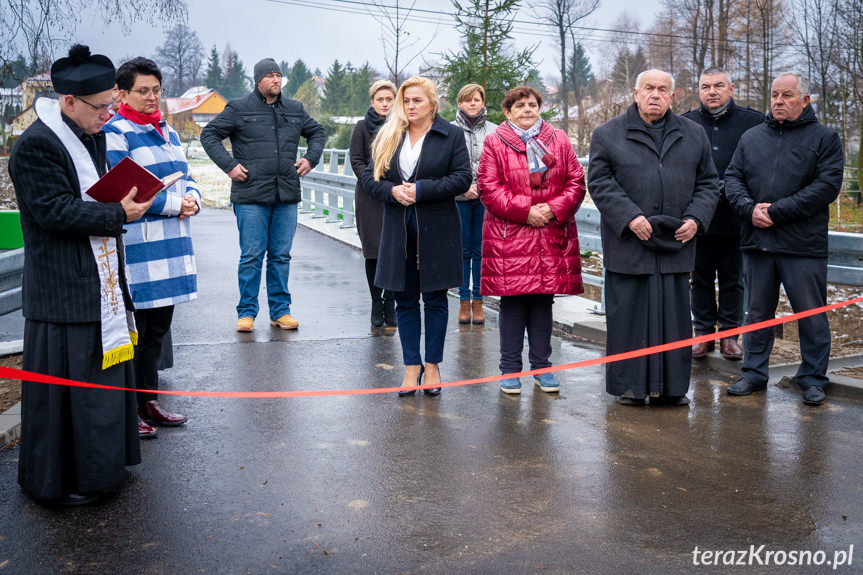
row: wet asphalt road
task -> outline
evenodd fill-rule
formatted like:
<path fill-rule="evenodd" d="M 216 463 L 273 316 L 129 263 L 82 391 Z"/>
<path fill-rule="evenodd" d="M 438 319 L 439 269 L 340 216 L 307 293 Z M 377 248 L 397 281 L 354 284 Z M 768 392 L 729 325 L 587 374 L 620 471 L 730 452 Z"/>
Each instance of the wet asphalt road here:
<path fill-rule="evenodd" d="M 16 482 L 17 445 L 0 451 L 0 573 L 188 574 L 206 573 L 863 573 L 863 403 L 853 398 L 835 398 L 820 409 L 803 406 L 798 392 L 773 387 L 765 394 L 729 400 L 723 390 L 732 381 L 706 373 L 694 373 L 689 408 L 634 408 L 616 405 L 605 393 L 602 367 L 559 373 L 564 389 L 558 398 L 527 386 L 521 397 L 501 395 L 493 383 L 446 389 L 440 397 L 397 398 L 394 394 L 321 398 L 244 400 L 167 397 L 162 404 L 191 418 L 186 427 L 161 430 L 158 439 L 142 442 L 143 464 L 129 469 L 128 478 L 114 496 L 87 508 L 57 509 L 39 505 L 20 492 Z M 231 212 L 212 210 L 194 221 L 200 292 L 198 301 L 178 306 L 174 319 L 175 367 L 162 373 L 163 388 L 182 390 L 253 391 L 386 387 L 400 384 L 400 349 L 396 335 L 370 334 L 361 254 L 301 227 L 296 237 L 290 286 L 300 330 L 288 333 L 268 326 L 265 306 L 253 334 L 235 334 L 237 234 Z M 491 312 L 484 327 L 458 326 L 454 299 L 442 372 L 446 381 L 498 374 L 496 316 Z M 770 550 L 825 551 L 827 559 L 854 544 L 853 565 L 838 567 L 693 566 L 693 549 L 748 550 L 751 544 Z M 555 338 L 553 361 L 560 365 L 602 355 L 599 346 Z"/>

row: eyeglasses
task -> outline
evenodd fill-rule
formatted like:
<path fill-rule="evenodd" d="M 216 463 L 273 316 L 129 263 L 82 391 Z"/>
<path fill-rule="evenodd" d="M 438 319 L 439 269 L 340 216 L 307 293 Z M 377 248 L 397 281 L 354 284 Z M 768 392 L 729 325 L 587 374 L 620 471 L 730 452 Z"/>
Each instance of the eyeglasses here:
<path fill-rule="evenodd" d="M 151 94 L 156 98 L 160 98 L 164 91 L 162 88 L 155 88 L 151 89 L 130 90 L 130 92 L 135 93 L 143 99 L 147 98 Z"/>
<path fill-rule="evenodd" d="M 82 98 L 74 95 L 74 98 L 83 102 L 92 108 L 100 113 L 104 113 L 110 110 L 114 106 L 115 102 L 112 98 L 111 103 L 101 106 L 97 106 Z"/>

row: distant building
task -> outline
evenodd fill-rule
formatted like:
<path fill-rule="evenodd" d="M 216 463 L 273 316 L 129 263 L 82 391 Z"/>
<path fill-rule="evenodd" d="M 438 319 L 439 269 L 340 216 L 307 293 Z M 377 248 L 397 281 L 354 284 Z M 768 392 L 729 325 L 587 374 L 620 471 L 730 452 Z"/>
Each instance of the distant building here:
<path fill-rule="evenodd" d="M 199 137 L 202 129 L 226 107 L 227 100 L 216 91 L 205 87 L 193 87 L 177 98 L 166 98 L 162 100 L 161 108 L 166 120 L 184 136 L 183 132 L 190 132 L 194 138 Z"/>
<path fill-rule="evenodd" d="M 22 112 L 12 119 L 13 135 L 19 135 L 25 131 L 37 118 L 33 105 L 39 97 L 47 97 L 56 99 L 58 96 L 54 90 L 50 77 L 50 73 L 47 72 L 26 78 L 19 87 L 21 96 Z"/>

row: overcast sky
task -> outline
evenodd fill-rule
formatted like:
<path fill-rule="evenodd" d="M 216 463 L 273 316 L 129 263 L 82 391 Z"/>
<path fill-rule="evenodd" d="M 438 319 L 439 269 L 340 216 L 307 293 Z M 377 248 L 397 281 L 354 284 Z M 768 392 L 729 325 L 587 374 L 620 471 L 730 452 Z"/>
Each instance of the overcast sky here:
<path fill-rule="evenodd" d="M 197 32 L 207 52 L 215 45 L 221 53 L 227 42 L 239 53 L 249 74 L 255 62 L 264 56 L 291 62 L 301 57 L 311 69 L 319 68 L 325 73 L 334 59 L 357 66 L 367 62 L 382 73 L 385 69 L 380 25 L 370 16 L 364 0 L 189 0 L 189 26 Z M 79 28 L 77 40 L 90 45 L 94 52 L 108 54 L 118 66 L 123 58 L 138 55 L 153 56 L 156 47 L 164 42 L 164 29 L 138 24 L 131 30 L 123 30 L 118 27 L 82 23 Z M 418 44 L 405 52 L 411 57 L 431 39 L 432 43 L 423 53 L 427 62 L 437 62 L 439 52 L 458 49 L 460 41 L 449 0 L 417 0 L 415 18 L 406 25 L 410 36 L 419 38 Z M 556 76 L 556 48 L 547 26 L 540 25 L 528 9 L 523 8 L 517 17 L 514 36 L 518 48 L 539 44 L 536 54 L 543 76 Z M 598 28 L 613 28 L 624 10 L 643 27 L 649 25 L 660 8 L 660 0 L 601 0 L 600 9 L 583 25 Z M 595 70 L 601 69 L 616 48 L 606 32 L 584 30 L 584 34 Z M 424 56 L 420 56 L 408 69 L 415 73 Z M 389 5 L 393 0 L 381 0 Z"/>

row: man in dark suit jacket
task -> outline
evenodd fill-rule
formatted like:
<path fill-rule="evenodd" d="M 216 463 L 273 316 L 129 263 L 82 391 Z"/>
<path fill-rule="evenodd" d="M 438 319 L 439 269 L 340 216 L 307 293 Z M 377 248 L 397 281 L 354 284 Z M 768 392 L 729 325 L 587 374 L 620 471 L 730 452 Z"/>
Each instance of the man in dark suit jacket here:
<path fill-rule="evenodd" d="M 41 98 L 34 104 L 39 119 L 24 132 L 13 149 L 9 165 L 19 207 L 24 238 L 23 311 L 25 327 L 23 368 L 28 371 L 97 384 L 134 388 L 131 354 L 132 328 L 126 312 L 133 306 L 126 281 L 122 239 L 123 223 L 139 219 L 153 202 L 134 203 L 134 188 L 118 203 L 89 202 L 82 192 L 106 171 L 106 149 L 101 127 L 109 117 L 115 73 L 112 62 L 105 56 L 91 55 L 87 47 L 78 45 L 52 66 L 52 81 L 60 101 Z M 19 484 L 34 497 L 71 505 L 90 503 L 104 490 L 124 480 L 125 466 L 140 463 L 135 393 L 55 386 L 23 381 L 22 386 L 22 425 L 19 464 Z"/>
<path fill-rule="evenodd" d="M 691 302 L 694 333 L 698 336 L 715 333 L 717 322 L 720 331 L 737 328 L 742 324 L 743 308 L 742 256 L 739 244 L 740 223 L 725 198 L 723 175 L 743 133 L 764 122 L 764 115 L 754 110 L 736 105 L 733 99 L 734 86 L 725 71 L 712 66 L 703 72 L 699 81 L 700 107 L 682 115 L 703 127 L 710 142 L 713 160 L 721 181 L 719 202 L 707 233 L 697 240 L 695 263 L 692 279 Z M 727 359 L 738 360 L 742 358 L 742 351 L 737 342 L 737 336 L 720 339 L 720 353 Z M 695 344 L 692 348 L 692 357 L 698 359 L 715 349 L 715 341 Z M 718 277 L 718 306 L 715 285 Z"/>
<path fill-rule="evenodd" d="M 604 263 L 606 272 L 607 354 L 614 354 L 689 338 L 691 333 L 688 278 L 695 259 L 695 234 L 708 228 L 718 197 L 718 179 L 704 131 L 700 126 L 669 111 L 674 89 L 673 77 L 661 70 L 648 70 L 637 77 L 634 93 L 635 101 L 626 112 L 597 128 L 592 135 L 587 189 L 600 212 Z M 643 405 L 649 396 L 651 403 L 686 404 L 691 365 L 691 351 L 686 348 L 607 364 L 606 385 L 608 393 L 619 397 L 623 405 Z"/>

